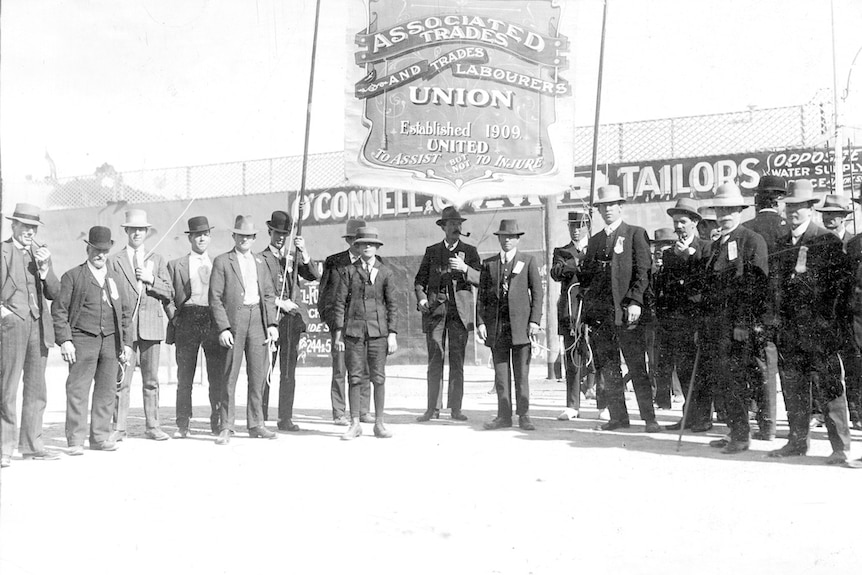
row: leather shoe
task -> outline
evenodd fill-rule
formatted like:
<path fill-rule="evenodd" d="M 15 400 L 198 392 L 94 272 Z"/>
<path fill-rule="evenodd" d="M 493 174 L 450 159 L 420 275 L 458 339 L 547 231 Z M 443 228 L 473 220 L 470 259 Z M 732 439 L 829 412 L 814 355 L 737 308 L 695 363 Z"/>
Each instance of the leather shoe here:
<path fill-rule="evenodd" d="M 300 431 L 300 427 L 296 424 L 293 423 L 291 419 L 287 419 L 278 423 L 277 427 L 279 431 L 292 432 L 296 432 Z M 254 429 L 259 429 L 258 427 Z"/>
<path fill-rule="evenodd" d="M 681 431 L 681 421 L 670 425 L 664 426 L 664 429 L 668 431 Z M 685 429 L 692 430 L 692 425 L 690 421 L 686 421 Z"/>
<path fill-rule="evenodd" d="M 434 411 L 432 410 L 426 410 L 423 414 L 419 415 L 416 419 L 417 422 L 425 422 L 430 421 L 433 417 L 434 419 Z"/>
<path fill-rule="evenodd" d="M 646 423 L 645 428 L 645 433 L 660 433 L 662 430 L 662 426 L 655 421 L 651 421 Z"/>
<path fill-rule="evenodd" d="M 694 433 L 701 433 L 709 431 L 713 428 L 713 425 L 710 421 L 705 423 L 700 423 L 691 425 L 690 430 Z"/>
<path fill-rule="evenodd" d="M 739 441 L 731 439 L 727 444 L 721 451 L 721 453 L 726 454 L 732 454 L 737 453 L 748 450 L 750 446 L 750 441 Z"/>
<path fill-rule="evenodd" d="M 43 450 L 43 451 L 27 453 L 22 453 L 22 458 L 26 460 L 28 459 L 37 460 L 58 460 L 61 456 L 55 452 L 51 452 Z"/>
<path fill-rule="evenodd" d="M 115 451 L 119 449 L 118 443 L 109 439 L 103 442 L 99 443 L 90 443 L 90 450 L 109 451 Z"/>
<path fill-rule="evenodd" d="M 520 415 L 519 418 L 519 428 L 526 431 L 532 431 L 536 429 L 535 425 L 532 422 L 529 415 Z"/>
<path fill-rule="evenodd" d="M 376 423 L 376 418 L 370 414 L 366 413 L 360 415 L 360 423 L 372 424 Z M 439 412 L 436 412 L 435 418 L 439 418 Z"/>
<path fill-rule="evenodd" d="M 83 445 L 71 445 L 66 453 L 70 456 L 78 456 L 83 455 L 84 451 Z"/>
<path fill-rule="evenodd" d="M 842 451 L 834 451 L 826 458 L 825 463 L 828 465 L 832 465 L 843 464 L 847 463 L 847 458 L 846 454 Z"/>
<path fill-rule="evenodd" d="M 3 455 L 1 456 L 0 457 L 0 468 L 6 468 L 11 466 L 11 457 L 7 455 Z"/>
<path fill-rule="evenodd" d="M 726 438 L 722 438 L 710 441 L 708 445 L 714 448 L 723 448 L 728 445 L 730 441 Z"/>
<path fill-rule="evenodd" d="M 147 439 L 151 439 L 157 441 L 163 441 L 169 439 L 169 435 L 163 431 L 159 428 L 154 428 L 146 431 L 145 436 Z"/>
<path fill-rule="evenodd" d="M 858 469 L 862 469 L 862 459 L 857 460 L 847 461 L 846 466 L 850 468 Z"/>
<path fill-rule="evenodd" d="M 852 423 L 852 429 L 857 430 L 862 430 L 862 420 L 853 420 Z"/>
<path fill-rule="evenodd" d="M 512 427 L 512 418 L 505 418 L 497 417 L 492 420 L 484 423 L 482 427 L 486 430 L 494 430 L 504 428 Z"/>
<path fill-rule="evenodd" d="M 250 428 L 248 431 L 250 438 L 277 439 L 277 434 L 263 426 L 258 426 L 260 427 Z"/>
<path fill-rule="evenodd" d="M 115 430 L 111 433 L 110 440 L 116 442 L 122 442 L 127 436 L 127 432 L 124 430 Z"/>
<path fill-rule="evenodd" d="M 190 434 L 189 427 L 180 427 L 174 432 L 173 437 L 175 439 L 183 439 L 187 438 Z"/>
<path fill-rule="evenodd" d="M 451 413 L 450 418 L 451 420 L 462 421 L 467 421 L 469 418 L 465 415 L 459 410 L 452 410 Z"/>
<path fill-rule="evenodd" d="M 385 428 L 382 422 L 375 422 L 373 430 L 374 436 L 378 438 L 391 438 L 392 434 L 389 430 Z"/>
<path fill-rule="evenodd" d="M 779 458 L 797 456 L 805 456 L 807 452 L 807 448 L 804 446 L 800 446 L 789 442 L 779 449 L 768 452 L 768 457 Z"/>
<path fill-rule="evenodd" d="M 363 432 L 360 423 L 353 422 L 350 426 L 348 430 L 341 436 L 341 439 L 346 441 L 348 440 L 352 440 L 361 436 Z"/>
<path fill-rule="evenodd" d="M 226 429 L 220 432 L 215 442 L 216 445 L 226 445 L 230 442 L 231 434 L 230 430 Z"/>
<path fill-rule="evenodd" d="M 350 424 L 350 420 L 344 415 L 339 416 L 333 419 L 333 424 L 337 426 L 349 426 Z"/>
<path fill-rule="evenodd" d="M 598 430 L 605 431 L 612 431 L 617 429 L 628 428 L 630 427 L 630 421 L 614 420 L 610 420 L 605 423 L 601 424 L 598 428 Z"/>
<path fill-rule="evenodd" d="M 758 430 L 751 435 L 753 439 L 761 441 L 771 441 L 775 439 L 775 435 L 776 434 Z"/>

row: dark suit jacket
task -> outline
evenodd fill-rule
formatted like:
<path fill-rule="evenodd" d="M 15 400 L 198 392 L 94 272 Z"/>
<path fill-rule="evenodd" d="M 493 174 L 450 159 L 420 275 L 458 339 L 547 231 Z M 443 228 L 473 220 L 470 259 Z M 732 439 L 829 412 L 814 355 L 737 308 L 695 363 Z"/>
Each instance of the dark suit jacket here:
<path fill-rule="evenodd" d="M 243 283 L 242 275 L 236 251 L 234 249 L 216 257 L 213 261 L 213 267 L 210 278 L 209 295 L 210 313 L 219 333 L 232 328 L 237 325 L 236 317 L 238 308 L 242 306 L 246 288 Z M 277 325 L 275 309 L 275 293 L 268 269 L 260 255 L 253 255 L 255 261 L 257 274 L 257 285 L 247 289 L 257 289 L 260 297 L 260 305 L 261 321 L 264 328 Z"/>
<path fill-rule="evenodd" d="M 150 285 L 145 284 L 133 325 L 135 340 L 142 340 L 161 341 L 165 339 L 165 317 L 164 306 L 169 304 L 173 295 L 172 287 L 166 264 L 162 256 L 153 253 L 146 257 L 145 264 L 153 263 L 154 284 Z M 118 279 L 120 289 L 125 290 L 134 307 L 139 295 L 137 281 L 125 247 L 118 252 L 110 256 L 107 264 Z"/>
<path fill-rule="evenodd" d="M 370 277 L 363 268 L 361 259 L 342 268 L 344 274 L 339 276 L 334 298 L 333 331 L 342 331 L 344 336 L 359 337 L 366 335 L 370 337 L 381 337 L 398 332 L 398 316 L 395 298 L 396 288 L 394 275 L 390 267 L 377 259 L 373 268 L 378 271 L 373 284 L 370 283 Z"/>
<path fill-rule="evenodd" d="M 775 211 L 761 211 L 751 220 L 746 221 L 741 225 L 749 229 L 762 236 L 766 243 L 768 254 L 775 253 L 777 240 L 789 233 L 789 228 L 786 221 Z"/>
<path fill-rule="evenodd" d="M 56 341 L 61 344 L 72 339 L 72 332 L 78 325 L 78 319 L 87 289 L 87 283 L 98 284 L 89 269 L 86 262 L 67 271 L 62 277 L 59 296 L 54 300 L 52 307 L 52 314 Z M 120 279 L 106 263 L 107 273 L 106 280 L 107 288 L 112 298 L 112 305 L 115 327 L 115 334 L 118 350 L 122 350 L 123 346 L 131 347 L 134 340 L 134 333 L 131 319 L 135 302 L 129 299 L 128 293 L 119 287 Z"/>
<path fill-rule="evenodd" d="M 293 292 L 293 280 L 292 271 L 288 270 L 285 276 L 280 259 L 268 247 L 258 254 L 264 261 L 272 280 L 274 292 L 277 298 L 292 299 L 300 308 L 288 317 L 301 321 L 301 330 L 304 331 L 306 323 L 309 321 L 308 306 L 299 295 Z M 315 281 L 319 279 L 317 264 L 313 259 L 306 263 L 300 262 L 297 272 L 299 277 L 309 281 Z M 277 308 L 276 315 L 280 314 Z M 281 282 L 284 277 L 285 282 Z"/>
<path fill-rule="evenodd" d="M 577 316 L 577 306 L 581 303 L 577 300 L 580 290 L 578 271 L 580 262 L 584 259 L 586 251 L 580 251 L 574 243 L 570 241 L 568 245 L 554 249 L 550 275 L 553 280 L 561 283 L 561 291 L 557 306 L 558 322 L 558 335 L 568 335 L 571 325 L 569 321 L 575 319 L 570 317 L 570 310 Z"/>
<path fill-rule="evenodd" d="M 508 305 L 513 345 L 529 344 L 529 323 L 540 324 L 542 315 L 543 291 L 536 258 L 517 250 L 512 263 L 512 274 L 509 281 Z M 499 253 L 485 260 L 482 265 L 477 302 L 476 325 L 486 325 L 487 335 L 485 345 L 492 348 L 495 346 L 500 313 L 501 279 L 502 264 Z M 520 262 L 523 266 L 518 273 L 514 273 Z"/>
<path fill-rule="evenodd" d="M 428 300 L 429 312 L 422 315 L 422 328 L 424 333 L 429 333 L 441 321 L 445 321 L 449 304 L 454 304 L 461 320 L 468 331 L 473 329 L 473 315 L 475 308 L 473 296 L 473 287 L 479 284 L 481 260 L 475 247 L 460 241 L 453 252 L 460 255 L 468 267 L 467 272 L 449 272 L 448 261 L 452 253 L 445 247 L 445 242 L 442 241 L 427 247 L 414 281 L 414 286 L 417 302 Z M 448 285 L 454 288 L 454 302 L 450 302 Z"/>
<path fill-rule="evenodd" d="M 647 310 L 649 283 L 649 275 L 652 263 L 648 236 L 645 229 L 622 222 L 614 233 L 611 244 L 610 265 L 615 325 L 623 325 L 623 308 L 632 303 L 642 306 L 642 316 Z M 602 294 L 590 293 L 589 288 L 593 279 L 601 271 L 602 265 L 600 259 L 604 254 L 607 237 L 606 229 L 590 238 L 580 275 L 582 287 L 586 292 L 584 296 L 585 300 L 594 297 L 598 297 Z M 616 248 L 620 241 L 622 237 L 621 253 L 616 253 Z"/>
<path fill-rule="evenodd" d="M 24 262 L 22 255 L 10 238 L 0 245 L 2 249 L 2 257 L 0 257 L 0 304 L 23 319 L 30 313 L 29 306 L 24 309 L 18 309 L 11 301 L 16 291 L 21 290 L 26 291 L 26 279 L 21 272 Z M 40 311 L 40 321 L 43 345 L 48 348 L 52 347 L 55 342 L 53 323 L 48 300 L 54 300 L 60 293 L 60 283 L 51 266 L 44 280 L 36 276 L 36 282 Z"/>
<path fill-rule="evenodd" d="M 656 306 L 657 319 L 672 317 L 677 318 L 692 318 L 698 316 L 703 287 L 702 276 L 704 261 L 710 257 L 712 244 L 708 241 L 696 236 L 690 246 L 694 253 L 685 252 L 679 253 L 672 247 L 663 252 L 662 265 L 654 274 L 654 287 Z"/>

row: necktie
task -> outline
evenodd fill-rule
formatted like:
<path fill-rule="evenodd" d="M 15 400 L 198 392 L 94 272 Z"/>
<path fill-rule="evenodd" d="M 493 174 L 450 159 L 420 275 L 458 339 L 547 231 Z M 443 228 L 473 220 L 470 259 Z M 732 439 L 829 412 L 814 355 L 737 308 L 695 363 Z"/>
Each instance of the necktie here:
<path fill-rule="evenodd" d="M 135 267 L 137 268 L 144 269 L 144 259 L 143 248 L 139 248 L 135 250 Z M 139 293 L 143 287 L 143 282 L 139 280 L 137 283 L 137 289 Z"/>
<path fill-rule="evenodd" d="M 607 230 L 605 231 L 607 238 L 606 236 L 605 254 L 605 258 L 609 260 L 612 256 L 612 252 L 614 237 L 614 233 Z"/>

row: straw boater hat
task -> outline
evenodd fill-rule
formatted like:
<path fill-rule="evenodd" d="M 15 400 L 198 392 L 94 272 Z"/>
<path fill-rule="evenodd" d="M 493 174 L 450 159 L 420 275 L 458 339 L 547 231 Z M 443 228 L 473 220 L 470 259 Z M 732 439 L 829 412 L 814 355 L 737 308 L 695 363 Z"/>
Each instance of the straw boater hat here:
<path fill-rule="evenodd" d="M 785 204 L 793 205 L 806 203 L 810 206 L 819 201 L 814 195 L 814 190 L 813 186 L 809 180 L 797 180 L 790 183 L 788 193 L 783 200 Z"/>
<path fill-rule="evenodd" d="M 660 228 L 655 230 L 654 239 L 651 241 L 655 244 L 674 243 L 678 240 L 678 237 L 672 228 Z"/>
<path fill-rule="evenodd" d="M 267 225 L 270 230 L 286 234 L 290 234 L 293 223 L 291 216 L 283 211 L 274 211 L 271 215 L 271 219 L 266 222 Z"/>
<path fill-rule="evenodd" d="M 735 207 L 744 208 L 748 207 L 746 200 L 742 195 L 740 188 L 735 183 L 727 182 L 720 185 L 716 190 L 714 196 L 708 206 L 713 208 L 722 207 Z"/>
<path fill-rule="evenodd" d="M 819 212 L 824 213 L 839 213 L 848 214 L 852 212 L 853 208 L 848 198 L 842 195 L 830 194 L 825 196 L 823 205 L 814 209 Z"/>
<path fill-rule="evenodd" d="M 125 212 L 125 222 L 120 226 L 126 228 L 130 227 L 137 228 L 147 228 L 151 227 L 151 224 L 147 222 L 147 215 L 145 211 L 140 209 L 131 209 Z"/>
<path fill-rule="evenodd" d="M 188 219 L 188 230 L 184 233 L 190 234 L 208 231 L 214 228 L 210 225 L 206 216 L 196 216 Z"/>
<path fill-rule="evenodd" d="M 510 235 L 521 236 L 526 232 L 520 231 L 517 220 L 513 219 L 501 219 L 500 222 L 500 226 L 497 232 L 493 232 L 496 236 L 505 235 Z"/>
<path fill-rule="evenodd" d="M 702 217 L 698 211 L 697 206 L 695 201 L 689 198 L 681 198 L 677 200 L 677 204 L 667 210 L 667 214 L 671 217 L 676 214 L 681 214 L 686 215 L 698 222 Z"/>
<path fill-rule="evenodd" d="M 366 223 L 364 220 L 354 219 L 349 219 L 346 223 L 346 231 L 342 238 L 351 238 L 355 237 L 357 230 L 361 228 L 366 227 Z"/>
<path fill-rule="evenodd" d="M 90 228 L 88 238 L 84 240 L 88 245 L 96 249 L 103 250 L 110 250 L 114 243 L 111 237 L 111 229 L 103 226 L 95 226 Z"/>
<path fill-rule="evenodd" d="M 616 185 L 606 185 L 604 186 L 600 186 L 597 190 L 597 197 L 592 204 L 597 205 L 615 203 L 622 203 L 626 202 L 626 198 L 622 195 L 620 187 Z"/>
<path fill-rule="evenodd" d="M 787 190 L 787 185 L 785 180 L 783 177 L 766 174 L 761 176 L 759 181 L 754 191 L 759 194 L 765 194 L 779 196 L 786 194 Z"/>
<path fill-rule="evenodd" d="M 584 210 L 576 210 L 568 212 L 567 222 L 569 226 L 574 226 L 578 227 L 590 224 L 589 214 Z"/>
<path fill-rule="evenodd" d="M 18 203 L 15 207 L 14 213 L 10 216 L 5 216 L 10 220 L 17 221 L 24 224 L 38 226 L 42 224 L 40 217 L 40 210 L 37 206 L 25 203 Z"/>
<path fill-rule="evenodd" d="M 259 232 L 254 227 L 253 219 L 251 215 L 238 215 L 235 219 L 234 229 L 230 230 L 234 233 L 241 235 L 254 235 Z"/>
<path fill-rule="evenodd" d="M 353 243 L 356 244 L 362 243 L 375 244 L 379 246 L 384 244 L 379 238 L 379 234 L 377 229 L 373 227 L 359 227 L 356 231 Z"/>
<path fill-rule="evenodd" d="M 446 221 L 452 220 L 462 222 L 467 220 L 462 217 L 456 208 L 450 206 L 443 209 L 441 216 L 441 218 L 436 221 L 436 225 L 440 226 L 444 225 Z"/>

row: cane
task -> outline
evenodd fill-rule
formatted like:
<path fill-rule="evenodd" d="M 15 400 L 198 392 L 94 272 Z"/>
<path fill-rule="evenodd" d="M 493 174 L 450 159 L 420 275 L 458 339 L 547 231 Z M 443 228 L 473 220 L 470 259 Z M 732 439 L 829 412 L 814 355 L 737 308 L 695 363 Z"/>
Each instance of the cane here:
<path fill-rule="evenodd" d="M 691 376 L 688 387 L 683 413 L 682 419 L 680 423 L 680 430 L 676 450 L 678 453 L 680 450 L 681 444 L 690 407 L 693 402 L 693 397 L 692 395 L 696 376 L 698 367 L 701 349 L 699 343 L 698 343 Z"/>

